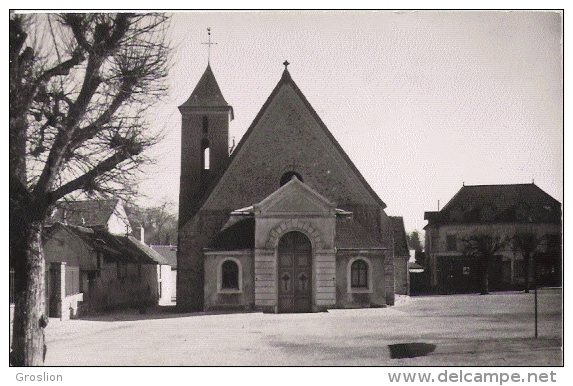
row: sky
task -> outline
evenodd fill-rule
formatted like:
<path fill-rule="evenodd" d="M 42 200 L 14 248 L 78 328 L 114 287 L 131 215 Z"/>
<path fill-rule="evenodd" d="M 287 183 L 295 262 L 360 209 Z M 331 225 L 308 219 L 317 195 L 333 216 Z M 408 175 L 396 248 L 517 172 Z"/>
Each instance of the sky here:
<path fill-rule="evenodd" d="M 170 37 L 174 49 L 169 77 L 169 94 L 154 107 L 151 118 L 153 126 L 164 131 L 165 139 L 148 153 L 158 161 L 145 169 L 146 177 L 141 186 L 141 203 L 147 206 L 166 198 L 177 203 L 179 190 L 181 116 L 177 108 L 189 97 L 208 63 L 207 28 L 212 28 L 210 63 L 225 99 L 233 106 L 235 119 L 230 123 L 230 140 L 239 141 L 280 79 L 287 59 L 292 77 L 325 124 L 374 190 L 387 205 L 386 214 L 404 217 L 406 231 L 421 230 L 426 224 L 424 213 L 444 206 L 463 185 L 534 183 L 559 201 L 563 203 L 563 98 L 562 15 L 556 12 L 538 11 L 265 11 L 203 12 L 194 11 L 172 13 Z"/>

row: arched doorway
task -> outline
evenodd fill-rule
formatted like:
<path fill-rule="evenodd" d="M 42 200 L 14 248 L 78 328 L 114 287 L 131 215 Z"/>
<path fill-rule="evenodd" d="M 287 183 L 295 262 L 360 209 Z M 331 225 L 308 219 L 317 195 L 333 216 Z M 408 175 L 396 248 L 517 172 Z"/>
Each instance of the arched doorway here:
<path fill-rule="evenodd" d="M 294 231 L 286 234 L 280 239 L 278 247 L 278 285 L 279 289 L 278 310 L 280 313 L 299 312 L 312 312 L 312 248 L 310 240 L 301 232 Z"/>

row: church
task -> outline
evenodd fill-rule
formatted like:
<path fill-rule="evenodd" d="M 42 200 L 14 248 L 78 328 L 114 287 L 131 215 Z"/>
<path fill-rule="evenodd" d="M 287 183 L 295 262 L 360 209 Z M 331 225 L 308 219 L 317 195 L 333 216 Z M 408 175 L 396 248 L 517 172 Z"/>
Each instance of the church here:
<path fill-rule="evenodd" d="M 182 117 L 177 294 L 177 307 L 182 311 L 225 310 L 254 310 L 272 313 L 319 312 L 334 308 L 361 308 L 394 305 L 395 293 L 408 293 L 408 253 L 402 217 L 389 217 L 385 212 L 386 205 L 372 189 L 310 104 L 291 76 L 286 60 L 281 78 L 237 146 L 231 149 L 229 145 L 229 125 L 233 117 L 233 108 L 225 99 L 209 64 L 190 96 L 179 108 Z"/>

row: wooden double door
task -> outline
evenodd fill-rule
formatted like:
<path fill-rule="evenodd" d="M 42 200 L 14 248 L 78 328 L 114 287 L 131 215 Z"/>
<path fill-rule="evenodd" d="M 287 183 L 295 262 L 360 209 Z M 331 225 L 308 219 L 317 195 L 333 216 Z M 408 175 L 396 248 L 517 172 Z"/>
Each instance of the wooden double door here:
<path fill-rule="evenodd" d="M 312 312 L 312 246 L 309 239 L 301 232 L 293 231 L 284 235 L 279 242 L 278 249 L 278 309 L 280 313 L 293 313 Z"/>

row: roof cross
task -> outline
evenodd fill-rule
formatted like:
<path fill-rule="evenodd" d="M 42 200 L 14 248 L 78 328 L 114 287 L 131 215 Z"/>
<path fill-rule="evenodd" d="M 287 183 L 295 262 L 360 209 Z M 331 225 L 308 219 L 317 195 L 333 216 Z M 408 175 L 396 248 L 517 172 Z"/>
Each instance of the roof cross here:
<path fill-rule="evenodd" d="M 285 62 L 283 62 L 284 67 L 285 65 L 285 70 L 286 70 L 288 69 L 288 65 L 291 64 L 287 61 L 289 60 L 285 60 Z"/>
<path fill-rule="evenodd" d="M 200 44 L 204 44 L 208 45 L 208 63 L 210 63 L 210 55 L 211 45 L 214 45 L 218 43 L 212 42 L 211 41 L 211 28 L 209 27 L 207 28 L 208 36 L 208 42 L 203 42 Z"/>

